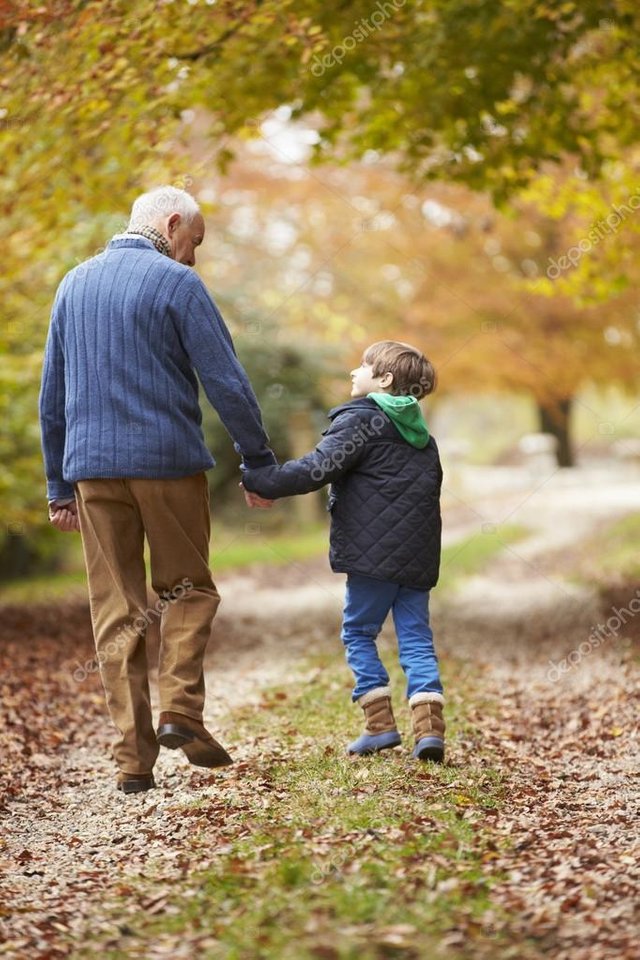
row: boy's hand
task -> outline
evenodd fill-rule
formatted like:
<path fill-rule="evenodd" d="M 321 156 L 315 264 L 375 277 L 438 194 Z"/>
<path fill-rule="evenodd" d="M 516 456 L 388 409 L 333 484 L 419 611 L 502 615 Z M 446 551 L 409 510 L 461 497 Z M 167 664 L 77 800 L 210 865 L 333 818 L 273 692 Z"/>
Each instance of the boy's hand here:
<path fill-rule="evenodd" d="M 241 481 L 239 485 L 243 491 L 246 503 L 249 508 L 255 508 L 268 509 L 272 507 L 275 501 L 262 498 L 257 493 L 251 492 L 245 489 Z"/>
<path fill-rule="evenodd" d="M 49 518 L 51 523 L 58 529 L 63 532 L 76 532 L 80 530 L 76 502 L 72 501 L 61 506 L 59 506 L 55 500 L 49 506 Z"/>

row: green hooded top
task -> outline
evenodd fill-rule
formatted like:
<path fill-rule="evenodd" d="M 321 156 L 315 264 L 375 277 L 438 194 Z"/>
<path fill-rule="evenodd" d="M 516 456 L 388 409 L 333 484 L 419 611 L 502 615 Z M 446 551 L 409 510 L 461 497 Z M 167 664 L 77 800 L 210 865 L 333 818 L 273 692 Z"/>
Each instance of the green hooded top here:
<path fill-rule="evenodd" d="M 403 396 L 397 396 L 385 393 L 372 392 L 366 395 L 376 403 L 391 420 L 403 438 L 415 448 L 422 449 L 428 445 L 430 435 L 419 404 L 415 397 Z"/>

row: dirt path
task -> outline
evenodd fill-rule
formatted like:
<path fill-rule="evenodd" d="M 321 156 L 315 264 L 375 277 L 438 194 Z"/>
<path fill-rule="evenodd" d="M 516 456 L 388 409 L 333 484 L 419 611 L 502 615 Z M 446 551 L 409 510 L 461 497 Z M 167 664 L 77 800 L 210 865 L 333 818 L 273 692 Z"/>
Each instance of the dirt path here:
<path fill-rule="evenodd" d="M 556 960 L 637 959 L 632 939 L 639 888 L 637 835 L 638 767 L 638 670 L 632 655 L 633 624 L 599 645 L 592 644 L 564 671 L 551 668 L 580 647 L 604 614 L 593 594 L 549 578 L 540 564 L 549 549 L 581 539 L 603 516 L 627 511 L 637 485 L 623 482 L 613 495 L 563 487 L 547 498 L 550 512 L 544 515 L 534 493 L 517 490 L 458 504 L 456 523 L 461 534 L 472 524 L 500 523 L 507 514 L 539 531 L 452 598 L 440 598 L 434 605 L 441 654 L 477 663 L 478 699 L 467 708 L 474 732 L 450 750 L 451 763 L 462 763 L 479 748 L 491 750 L 510 778 L 514 793 L 494 825 L 497 841 L 494 870 L 501 878 L 494 890 L 495 904 L 517 914 L 521 938 L 537 937 L 541 956 L 553 955 Z M 166 878 L 184 876 L 182 845 L 191 825 L 180 811 L 196 794 L 214 801 L 226 774 L 192 771 L 180 756 L 163 751 L 157 767 L 158 790 L 124 800 L 114 790 L 102 696 L 96 674 L 79 684 L 73 678 L 74 664 L 92 656 L 87 609 L 75 605 L 66 609 L 4 610 L 2 651 L 4 770 L 1 919 L 4 940 L 0 955 L 25 960 L 70 956 L 60 937 L 81 939 L 88 923 L 95 932 L 100 898 L 116 895 L 150 869 Z M 234 749 L 234 776 L 251 773 L 255 744 L 234 744 L 228 711 L 246 701 L 259 702 L 265 687 L 304 676 L 304 655 L 312 648 L 339 651 L 337 637 L 343 585 L 322 561 L 219 579 L 224 597 L 208 660 L 208 721 Z M 511 853 L 500 852 L 498 837 L 511 837 Z"/>

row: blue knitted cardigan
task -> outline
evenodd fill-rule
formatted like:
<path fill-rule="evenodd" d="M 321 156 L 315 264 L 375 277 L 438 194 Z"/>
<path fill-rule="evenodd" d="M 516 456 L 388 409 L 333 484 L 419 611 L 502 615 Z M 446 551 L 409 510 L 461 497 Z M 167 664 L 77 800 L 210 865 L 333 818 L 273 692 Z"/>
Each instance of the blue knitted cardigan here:
<path fill-rule="evenodd" d="M 49 500 L 73 496 L 73 482 L 91 478 L 178 478 L 211 468 L 216 462 L 204 443 L 196 374 L 247 467 L 275 463 L 253 390 L 234 350 L 232 339 L 216 306 L 195 271 L 159 253 L 150 241 L 138 236 L 114 237 L 102 253 L 69 272 L 60 284 L 54 302 L 45 353 L 39 404 L 42 444 Z"/>

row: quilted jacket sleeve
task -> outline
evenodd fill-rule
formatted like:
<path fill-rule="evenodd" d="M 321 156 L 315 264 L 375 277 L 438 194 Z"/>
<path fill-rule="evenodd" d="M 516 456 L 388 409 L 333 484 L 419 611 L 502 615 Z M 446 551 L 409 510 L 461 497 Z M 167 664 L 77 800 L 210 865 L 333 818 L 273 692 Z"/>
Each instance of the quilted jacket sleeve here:
<path fill-rule="evenodd" d="M 362 416 L 346 412 L 336 417 L 315 450 L 296 460 L 291 460 L 276 466 L 269 466 L 259 469 L 243 469 L 243 483 L 246 489 L 268 499 L 273 499 L 315 491 L 353 469 L 363 456 L 366 440 L 366 432 L 362 430 Z"/>

